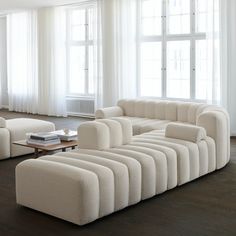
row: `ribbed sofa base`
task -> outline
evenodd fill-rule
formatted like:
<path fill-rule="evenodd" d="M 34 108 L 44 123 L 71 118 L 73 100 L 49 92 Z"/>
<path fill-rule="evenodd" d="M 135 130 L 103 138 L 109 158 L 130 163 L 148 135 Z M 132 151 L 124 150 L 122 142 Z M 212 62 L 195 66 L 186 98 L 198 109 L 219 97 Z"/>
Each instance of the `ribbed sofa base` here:
<path fill-rule="evenodd" d="M 129 144 L 109 149 L 103 151 L 87 149 L 81 149 L 74 151 L 63 153 L 58 153 L 52 156 L 45 156 L 35 160 L 27 160 L 19 164 L 16 168 L 16 191 L 17 203 L 24 206 L 46 213 L 79 225 L 83 225 L 91 222 L 97 219 L 154 196 L 180 185 L 184 184 L 217 169 L 215 149 L 216 149 L 214 140 L 209 137 L 197 143 L 164 137 L 164 133 L 157 131 L 146 134 L 135 136 Z M 228 158 L 224 158 L 224 166 L 229 161 Z"/>

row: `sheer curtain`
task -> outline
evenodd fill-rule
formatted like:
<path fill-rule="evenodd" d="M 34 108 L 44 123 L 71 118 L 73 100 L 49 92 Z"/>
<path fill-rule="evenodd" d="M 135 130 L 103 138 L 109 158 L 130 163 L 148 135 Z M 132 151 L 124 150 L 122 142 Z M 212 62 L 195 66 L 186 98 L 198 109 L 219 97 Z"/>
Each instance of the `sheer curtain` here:
<path fill-rule="evenodd" d="M 225 100 L 225 96 L 227 92 L 227 28 L 225 28 L 226 24 L 227 24 L 225 20 L 226 15 L 225 0 L 207 0 L 207 31 L 206 35 L 207 41 L 207 80 L 208 78 L 207 85 L 207 99 L 209 103 L 227 106 L 227 101 Z"/>
<path fill-rule="evenodd" d="M 26 12 L 15 13 L 7 15 L 7 64 L 8 84 L 9 110 L 13 111 L 12 110 L 20 112 L 37 113 L 38 111 L 38 66 L 37 43 L 37 11 L 28 11 Z"/>
<path fill-rule="evenodd" d="M 0 108 L 2 108 L 3 104 L 3 95 L 5 94 L 3 90 L 4 88 L 4 82 L 8 81 L 7 80 L 6 75 L 7 77 L 7 73 L 6 54 L 6 21 L 5 17 L 0 18 Z"/>
<path fill-rule="evenodd" d="M 56 116 L 67 116 L 66 107 L 66 40 L 65 11 L 63 7 L 58 7 L 54 8 L 43 8 L 38 10 L 38 28 L 39 36 L 38 40 L 39 52 L 39 113 L 44 114 Z"/>
<path fill-rule="evenodd" d="M 222 79 L 222 90 L 223 104 L 229 112 L 231 120 L 231 134 L 235 136 L 236 134 L 236 92 L 235 94 L 236 88 L 236 68 L 235 64 L 236 60 L 236 48 L 235 44 L 236 40 L 236 29 L 235 25 L 236 19 L 236 0 L 221 0 L 220 2 L 221 16 L 222 14 L 221 21 L 221 27 L 223 30 L 222 36 L 223 51 L 221 59 L 221 63 L 224 65 L 222 73 L 223 74 Z"/>
<path fill-rule="evenodd" d="M 137 67 L 136 62 L 136 25 L 137 21 L 136 14 L 136 8 L 137 0 L 98 0 L 97 29 L 97 55 L 98 61 L 97 75 L 99 75 L 97 81 L 97 88 L 95 96 L 95 100 L 96 108 L 110 106 L 116 104 L 117 100 L 121 98 L 127 98 L 136 97 L 137 93 L 136 78 L 136 71 Z"/>

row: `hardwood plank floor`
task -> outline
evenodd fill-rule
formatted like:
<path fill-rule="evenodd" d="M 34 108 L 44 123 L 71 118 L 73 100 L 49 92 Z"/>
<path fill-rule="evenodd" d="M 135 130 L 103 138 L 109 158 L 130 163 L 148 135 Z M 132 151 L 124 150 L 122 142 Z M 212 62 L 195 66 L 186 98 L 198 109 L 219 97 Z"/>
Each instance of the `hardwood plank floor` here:
<path fill-rule="evenodd" d="M 36 115 L 24 113 L 14 112 L 9 112 L 8 110 L 4 109 L 0 109 L 0 117 L 4 117 L 5 119 L 22 118 L 26 118 L 39 119 L 53 122 L 56 126 L 57 129 L 60 129 L 67 128 L 76 130 L 80 123 L 90 120 L 94 120 L 89 118 L 74 117 L 70 116 L 66 118 L 62 117 L 57 117 L 41 115 Z"/>
<path fill-rule="evenodd" d="M 236 236 L 236 139 L 232 139 L 231 146 L 231 162 L 224 168 L 190 183 L 174 189 L 116 213 L 96 221 L 88 225 L 81 227 L 30 209 L 23 207 L 17 205 L 15 199 L 15 166 L 22 161 L 32 157 L 31 155 L 0 161 L 0 236 L 61 236 L 124 236 L 128 235 L 166 236 L 206 236 L 210 235 L 219 236 Z M 76 129 L 79 124 L 88 119 L 76 118 L 72 117 L 66 118 L 58 118 L 43 116 L 36 116 L 9 112 L 0 110 L 0 115 L 7 118 L 22 117 L 27 117 L 36 118 L 53 121 L 58 129 L 62 128 L 66 128 Z"/>

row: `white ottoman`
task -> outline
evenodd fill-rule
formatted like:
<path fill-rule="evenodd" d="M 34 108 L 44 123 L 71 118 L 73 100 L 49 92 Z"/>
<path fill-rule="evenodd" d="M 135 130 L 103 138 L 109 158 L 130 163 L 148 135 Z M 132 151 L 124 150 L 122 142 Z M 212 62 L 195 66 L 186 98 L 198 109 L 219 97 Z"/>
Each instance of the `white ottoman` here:
<path fill-rule="evenodd" d="M 26 137 L 26 133 L 35 132 L 48 132 L 53 131 L 55 130 L 55 126 L 53 123 L 45 121 L 35 119 L 19 118 L 15 119 L 5 120 L 5 123 L 3 118 L 1 118 L 0 133 L 1 140 L 2 140 L 0 144 L 0 159 L 5 159 L 10 157 L 14 157 L 27 154 L 32 153 L 35 151 L 31 148 L 21 147 L 13 144 L 13 142 L 25 139 Z"/>

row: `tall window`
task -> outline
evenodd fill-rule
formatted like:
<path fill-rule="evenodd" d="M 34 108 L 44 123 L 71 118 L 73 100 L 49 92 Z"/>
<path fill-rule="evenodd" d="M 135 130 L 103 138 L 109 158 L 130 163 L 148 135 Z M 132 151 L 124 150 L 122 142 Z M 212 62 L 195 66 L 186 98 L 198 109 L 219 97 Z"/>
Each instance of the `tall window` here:
<path fill-rule="evenodd" d="M 206 56 L 206 0 L 140 0 L 138 11 L 139 25 L 139 50 L 140 86 L 139 90 L 141 96 L 156 97 L 161 97 L 206 100 L 206 79 L 207 75 Z"/>
<path fill-rule="evenodd" d="M 67 10 L 67 69 L 68 87 L 67 91 L 68 95 L 75 96 L 94 96 L 94 77 L 93 73 L 94 63 L 94 34 L 95 6 L 92 4 L 71 8 Z"/>

